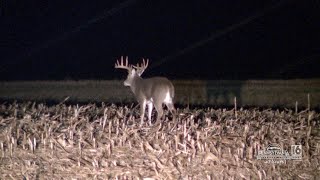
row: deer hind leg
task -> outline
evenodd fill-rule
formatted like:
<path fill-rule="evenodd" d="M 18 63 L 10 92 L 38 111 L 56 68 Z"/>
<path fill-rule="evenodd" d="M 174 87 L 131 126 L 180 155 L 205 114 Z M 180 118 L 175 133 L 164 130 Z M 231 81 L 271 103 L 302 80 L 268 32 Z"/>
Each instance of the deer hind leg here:
<path fill-rule="evenodd" d="M 175 108 L 173 103 L 171 101 L 170 103 L 166 103 L 166 105 L 168 109 L 171 113 L 174 113 L 175 112 Z"/>
<path fill-rule="evenodd" d="M 149 124 L 151 127 L 151 118 L 153 106 L 152 102 L 149 102 L 147 103 L 148 107 L 148 116 Z"/>
<path fill-rule="evenodd" d="M 172 114 L 175 110 L 173 103 L 173 101 L 169 91 L 168 91 L 165 96 L 164 101 L 164 102 L 166 105 L 168 109 Z"/>
<path fill-rule="evenodd" d="M 140 122 L 141 127 L 143 125 L 143 121 L 145 112 L 146 105 L 146 101 L 144 100 L 145 101 L 141 101 L 140 104 L 140 117 L 141 115 L 140 119 L 141 117 Z"/>
<path fill-rule="evenodd" d="M 163 111 L 162 104 L 161 102 L 158 102 L 154 103 L 155 108 L 157 112 L 157 121 L 158 123 L 160 118 L 161 119 L 163 115 Z"/>

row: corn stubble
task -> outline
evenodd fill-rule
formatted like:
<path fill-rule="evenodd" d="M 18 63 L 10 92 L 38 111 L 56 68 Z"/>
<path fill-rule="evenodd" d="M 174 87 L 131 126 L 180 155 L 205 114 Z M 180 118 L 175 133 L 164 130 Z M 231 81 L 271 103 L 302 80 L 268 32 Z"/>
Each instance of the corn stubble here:
<path fill-rule="evenodd" d="M 61 104 L 53 106 L 28 102 L 23 104 L 1 104 L 0 109 L 0 179 L 89 179 L 227 179 L 270 179 L 280 177 L 284 178 L 313 179 L 320 176 L 320 114 L 313 111 L 307 111 L 296 112 L 289 110 L 280 111 L 268 109 L 264 110 L 252 109 L 248 110 L 242 109 L 198 109 L 193 110 L 179 109 L 174 121 L 171 115 L 166 112 L 166 119 L 159 124 L 152 126 L 145 124 L 141 128 L 139 122 L 139 116 L 136 109 L 124 106 L 90 104 L 82 106 Z M 299 144 L 303 145 L 303 157 L 302 161 L 287 160 L 286 164 L 267 164 L 263 161 L 256 159 L 257 151 L 267 147 L 269 143 L 276 143 L 285 149 L 290 150 L 290 145 Z"/>

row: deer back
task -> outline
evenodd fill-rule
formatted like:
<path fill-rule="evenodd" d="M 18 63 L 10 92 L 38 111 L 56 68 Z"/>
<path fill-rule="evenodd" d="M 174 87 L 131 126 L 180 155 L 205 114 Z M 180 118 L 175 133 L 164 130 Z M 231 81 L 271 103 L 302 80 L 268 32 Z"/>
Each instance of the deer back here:
<path fill-rule="evenodd" d="M 172 100 L 174 96 L 174 87 L 173 85 L 167 78 L 163 77 L 154 77 L 152 78 L 142 79 L 134 85 L 135 90 L 133 90 L 138 99 L 155 100 L 163 100 L 164 96 L 165 98 L 168 92 L 170 97 Z"/>

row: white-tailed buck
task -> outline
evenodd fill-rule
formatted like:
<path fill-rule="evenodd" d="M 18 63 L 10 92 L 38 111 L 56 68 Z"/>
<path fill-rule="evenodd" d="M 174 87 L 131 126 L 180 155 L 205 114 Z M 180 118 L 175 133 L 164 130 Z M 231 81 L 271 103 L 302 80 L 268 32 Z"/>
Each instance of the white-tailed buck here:
<path fill-rule="evenodd" d="M 153 107 L 153 104 L 158 114 L 157 121 L 161 118 L 163 114 L 163 110 L 162 105 L 165 104 L 171 112 L 176 111 L 173 104 L 174 92 L 174 87 L 172 83 L 168 79 L 164 77 L 156 77 L 145 79 L 141 78 L 141 76 L 144 71 L 148 66 L 149 60 L 144 60 L 140 65 L 139 62 L 136 66 L 128 64 L 128 57 L 126 57 L 124 65 L 124 59 L 121 55 L 120 63 L 118 59 L 115 64 L 115 68 L 125 69 L 129 72 L 127 78 L 124 82 L 124 86 L 130 86 L 130 87 L 140 105 L 141 124 L 142 126 L 144 117 L 146 105 L 148 105 L 148 116 L 150 126 L 151 124 L 151 115 Z"/>

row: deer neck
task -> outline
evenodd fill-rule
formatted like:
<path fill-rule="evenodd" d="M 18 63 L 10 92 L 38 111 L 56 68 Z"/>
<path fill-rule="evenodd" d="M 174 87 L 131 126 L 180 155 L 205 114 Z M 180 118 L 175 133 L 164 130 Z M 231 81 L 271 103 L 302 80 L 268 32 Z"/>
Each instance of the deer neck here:
<path fill-rule="evenodd" d="M 138 93 L 141 86 L 143 80 L 140 76 L 136 75 L 133 79 L 132 83 L 130 87 L 130 88 L 134 94 L 137 94 Z"/>

